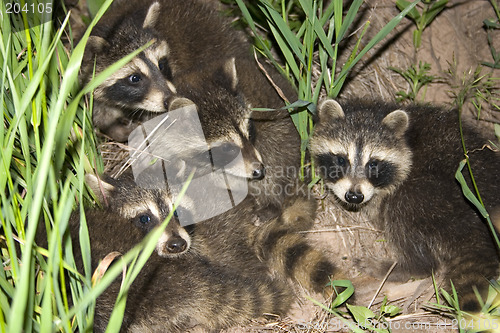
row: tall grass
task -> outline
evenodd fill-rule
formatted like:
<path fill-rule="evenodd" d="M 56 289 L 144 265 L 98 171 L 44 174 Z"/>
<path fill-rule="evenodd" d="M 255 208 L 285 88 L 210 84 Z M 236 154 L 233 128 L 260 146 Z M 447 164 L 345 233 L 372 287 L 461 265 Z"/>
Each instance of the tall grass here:
<path fill-rule="evenodd" d="M 2 0 L 0 56 L 1 66 L 0 99 L 2 107 L 0 133 L 0 187 L 1 209 L 0 258 L 2 265 L 0 272 L 0 327 L 2 332 L 15 332 L 90 331 L 96 297 L 121 273 L 121 267 L 112 267 L 100 282 L 93 281 L 90 263 L 90 243 L 82 204 L 91 200 L 84 185 L 84 173 L 103 169 L 91 123 L 91 110 L 83 97 L 141 50 L 123 59 L 96 78 L 82 90 L 78 83 L 78 74 L 89 29 L 78 45 L 73 48 L 72 32 L 68 25 L 69 13 L 59 19 L 52 12 L 44 24 L 41 15 L 14 16 L 5 12 L 6 1 Z M 111 320 L 110 331 L 119 330 L 128 288 L 151 253 L 161 232 L 161 228 L 124 256 L 123 260 L 130 265 Z M 70 239 L 65 236 L 70 216 L 77 203 L 80 203 L 80 229 L 79 238 L 84 266 L 83 272 L 77 272 Z M 35 243 L 36 232 L 47 232 L 47 248 L 38 247 Z M 112 1 L 107 0 L 96 15 L 91 28 L 102 15 Z M 38 1 L 33 1 L 37 9 Z"/>
<path fill-rule="evenodd" d="M 85 315 L 82 311 L 76 318 L 76 324 L 64 316 L 68 313 L 70 290 L 66 290 L 64 271 L 68 269 L 75 271 L 69 243 L 63 240 L 63 235 L 76 200 L 81 202 L 89 198 L 83 185 L 83 173 L 99 159 L 87 109 L 78 93 L 78 71 L 83 53 L 83 46 L 77 47 L 71 54 L 62 42 L 69 16 L 64 16 L 59 29 L 55 29 L 52 20 L 38 25 L 39 15 L 23 15 L 23 20 L 18 16 L 2 12 L 1 29 L 0 58 L 2 62 L 0 98 L 2 109 L 0 133 L 0 182 L 2 235 L 1 258 L 3 266 L 0 275 L 0 290 L 2 302 L 0 320 L 3 330 L 12 332 L 53 331 L 55 327 L 68 331 L 71 327 L 85 321 Z M 34 242 L 39 223 L 49 231 L 47 249 L 38 248 Z M 82 229 L 82 252 L 89 253 L 88 234 Z M 71 291 L 76 299 L 83 290 L 82 286 L 71 281 Z M 90 271 L 87 265 L 86 274 L 90 278 Z M 0 4 L 5 10 L 5 1 Z M 81 276 L 82 281 L 90 280 Z"/>

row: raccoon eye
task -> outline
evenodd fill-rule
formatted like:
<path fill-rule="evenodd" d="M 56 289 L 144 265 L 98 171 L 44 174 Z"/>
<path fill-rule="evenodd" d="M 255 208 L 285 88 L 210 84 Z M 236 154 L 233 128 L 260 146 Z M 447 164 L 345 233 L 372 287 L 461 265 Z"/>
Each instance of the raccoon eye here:
<path fill-rule="evenodd" d="M 138 83 L 142 79 L 140 75 L 138 74 L 134 74 L 130 76 L 129 75 L 129 79 L 128 77 L 130 83 L 134 84 Z"/>
<path fill-rule="evenodd" d="M 375 161 L 370 161 L 368 164 L 369 169 L 372 170 L 376 169 L 378 166 L 378 161 L 373 160 Z"/>
<path fill-rule="evenodd" d="M 146 224 L 150 222 L 151 221 L 151 217 L 148 215 L 142 215 L 140 216 L 139 217 L 139 222 L 142 224 Z"/>
<path fill-rule="evenodd" d="M 177 218 L 178 218 L 178 213 L 176 209 L 173 213 L 173 216 Z"/>
<path fill-rule="evenodd" d="M 159 69 L 168 80 L 172 80 L 172 72 L 170 67 L 166 58 L 163 58 L 158 61 L 158 67 Z"/>
<path fill-rule="evenodd" d="M 215 147 L 210 150 L 212 157 L 214 166 L 218 167 L 222 167 L 234 160 L 237 157 L 241 150 L 236 144 L 232 143 L 224 143 L 220 145 Z"/>
<path fill-rule="evenodd" d="M 344 157 L 340 156 L 339 157 L 338 155 L 337 160 L 338 165 L 343 166 L 346 164 L 346 161 Z"/>

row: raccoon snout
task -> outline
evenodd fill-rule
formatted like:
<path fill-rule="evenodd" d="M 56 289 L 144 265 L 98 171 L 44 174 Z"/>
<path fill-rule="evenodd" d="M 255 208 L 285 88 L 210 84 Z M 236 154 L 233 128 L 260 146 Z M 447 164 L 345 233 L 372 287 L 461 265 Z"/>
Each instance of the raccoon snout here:
<path fill-rule="evenodd" d="M 345 193 L 345 198 L 348 203 L 357 204 L 358 204 L 362 203 L 364 199 L 364 195 L 361 193 L 356 191 L 352 191 L 350 190 Z"/>
<path fill-rule="evenodd" d="M 176 254 L 181 253 L 185 251 L 187 247 L 187 242 L 182 237 L 178 236 L 173 236 L 166 242 L 165 246 L 168 253 Z"/>
<path fill-rule="evenodd" d="M 257 167 L 252 170 L 252 179 L 255 180 L 260 180 L 264 178 L 265 174 L 265 169 L 264 165 L 259 163 Z"/>
<path fill-rule="evenodd" d="M 175 98 L 175 95 L 167 95 L 169 96 L 165 97 L 163 103 L 165 110 L 169 111 L 171 110 L 172 102 Z"/>

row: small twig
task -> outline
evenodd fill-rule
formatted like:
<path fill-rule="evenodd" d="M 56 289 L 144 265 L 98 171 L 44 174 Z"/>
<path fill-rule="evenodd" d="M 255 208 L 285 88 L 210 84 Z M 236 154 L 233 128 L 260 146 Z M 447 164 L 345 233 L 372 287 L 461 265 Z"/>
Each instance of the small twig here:
<path fill-rule="evenodd" d="M 469 153 L 473 153 L 477 151 L 482 151 L 486 149 L 488 149 L 494 152 L 498 152 L 499 150 L 493 147 L 489 144 L 485 144 L 480 148 L 478 148 L 468 151 L 468 155 Z"/>
<path fill-rule="evenodd" d="M 262 64 L 259 61 L 257 57 L 257 54 L 254 50 L 254 57 L 257 64 L 268 80 L 277 92 L 281 98 L 285 101 L 286 104 L 290 104 L 289 100 L 286 97 L 283 92 L 281 88 L 276 85 L 274 81 L 269 74 Z"/>
<path fill-rule="evenodd" d="M 388 277 L 394 268 L 397 264 L 397 261 L 393 263 L 384 277 L 379 287 L 375 293 L 371 301 L 368 306 L 368 309 L 372 306 L 374 302 L 376 297 L 377 297 L 386 281 Z"/>
<path fill-rule="evenodd" d="M 117 257 L 122 256 L 121 252 L 113 251 L 105 256 L 101 261 L 98 266 L 95 270 L 92 277 L 91 282 L 92 280 L 92 285 L 95 285 L 104 275 L 107 270 L 111 264 Z M 127 269 L 126 265 L 124 263 L 122 273 L 122 283 L 125 278 Z"/>
<path fill-rule="evenodd" d="M 350 227 L 340 227 L 333 229 L 310 230 L 302 231 L 301 231 L 297 233 L 303 234 L 312 233 L 331 232 L 340 232 L 349 231 L 357 229 L 364 229 L 370 231 L 379 232 L 379 230 L 372 228 L 361 226 L 352 226 Z"/>

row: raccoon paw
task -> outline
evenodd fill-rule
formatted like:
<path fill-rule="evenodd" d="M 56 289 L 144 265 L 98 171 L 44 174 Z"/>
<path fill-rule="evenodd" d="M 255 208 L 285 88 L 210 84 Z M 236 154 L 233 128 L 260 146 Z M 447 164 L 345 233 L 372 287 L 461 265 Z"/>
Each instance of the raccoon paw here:
<path fill-rule="evenodd" d="M 402 267 L 398 266 L 397 262 L 386 259 L 364 258 L 358 258 L 353 260 L 355 267 L 360 271 L 370 276 L 377 278 L 383 278 L 389 273 L 387 280 L 390 281 L 408 281 L 411 277 L 409 273 L 404 271 Z M 396 265 L 393 267 L 391 266 Z"/>
<path fill-rule="evenodd" d="M 481 311 L 481 307 L 475 294 L 474 293 L 470 293 L 462 296 L 459 296 L 459 301 L 461 310 L 471 313 L 477 313 Z"/>
<path fill-rule="evenodd" d="M 261 208 L 260 207 L 256 213 L 256 218 L 253 222 L 255 226 L 259 226 L 277 218 L 278 218 L 281 213 L 281 211 L 279 207 L 272 205 L 268 205 L 268 206 Z"/>

